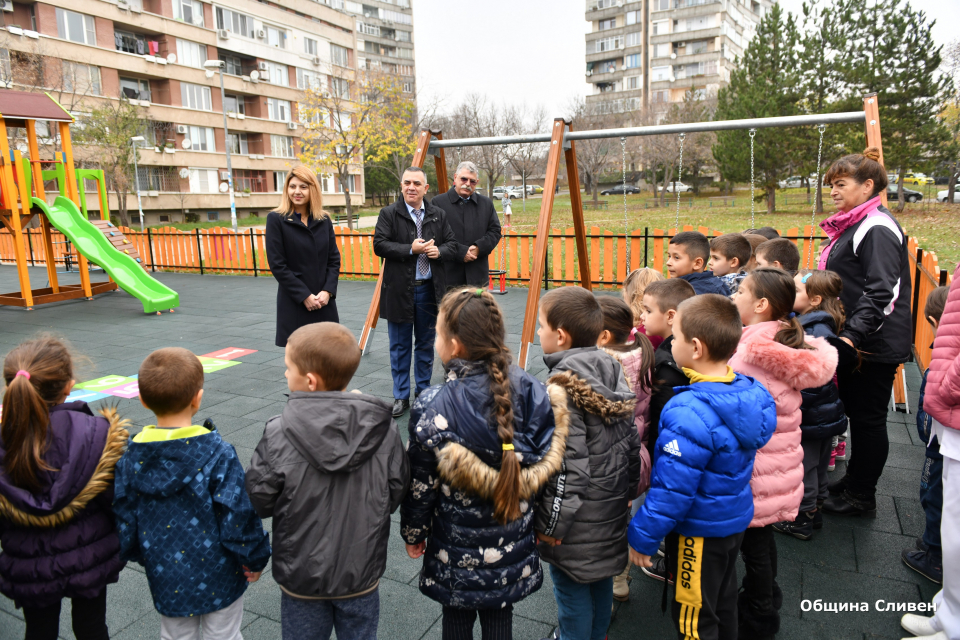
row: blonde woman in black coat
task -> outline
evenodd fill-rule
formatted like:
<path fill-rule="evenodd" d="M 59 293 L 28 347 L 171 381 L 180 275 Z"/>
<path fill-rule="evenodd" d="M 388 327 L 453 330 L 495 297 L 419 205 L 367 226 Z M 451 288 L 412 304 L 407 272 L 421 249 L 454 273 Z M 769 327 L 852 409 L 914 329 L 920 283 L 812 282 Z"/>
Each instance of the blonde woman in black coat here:
<path fill-rule="evenodd" d="M 322 209 L 322 199 L 319 181 L 315 173 L 305 165 L 298 165 L 289 172 L 284 184 L 280 205 L 267 215 L 266 234 L 267 256 L 270 268 L 278 283 L 276 346 L 284 347 L 289 336 L 298 328 L 307 324 L 326 321 L 340 322 L 335 301 L 341 260 L 332 221 Z"/>

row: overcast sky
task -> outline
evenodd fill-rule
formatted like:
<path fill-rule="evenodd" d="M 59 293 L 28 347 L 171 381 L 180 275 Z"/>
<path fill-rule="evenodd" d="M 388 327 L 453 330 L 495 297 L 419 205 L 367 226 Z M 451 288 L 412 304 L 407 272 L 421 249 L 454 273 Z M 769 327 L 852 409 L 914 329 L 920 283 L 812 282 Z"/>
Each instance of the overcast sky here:
<path fill-rule="evenodd" d="M 419 99 L 424 106 L 436 100 L 451 108 L 465 93 L 478 92 L 498 102 L 544 105 L 549 118 L 560 116 L 572 97 L 586 94 L 584 34 L 590 30 L 584 16 L 585 1 L 581 0 L 413 0 Z M 958 37 L 955 26 L 960 23 L 960 3 L 956 0 L 911 0 L 913 6 L 935 17 L 934 38 L 939 45 Z M 802 0 L 784 0 L 780 3 L 789 11 L 799 14 Z"/>

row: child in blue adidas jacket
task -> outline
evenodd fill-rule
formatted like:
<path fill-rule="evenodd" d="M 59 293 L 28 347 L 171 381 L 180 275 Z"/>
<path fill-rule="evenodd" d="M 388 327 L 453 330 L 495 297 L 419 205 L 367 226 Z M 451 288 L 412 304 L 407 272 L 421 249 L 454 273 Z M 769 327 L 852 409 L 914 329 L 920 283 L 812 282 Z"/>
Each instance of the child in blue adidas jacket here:
<path fill-rule="evenodd" d="M 776 410 L 773 398 L 759 382 L 733 371 L 726 363 L 736 350 L 743 328 L 737 308 L 725 295 L 705 294 L 686 300 L 679 306 L 673 325 L 673 357 L 692 383 L 675 388 L 675 394 L 662 411 L 649 493 L 628 528 L 631 561 L 641 567 L 651 567 L 651 556 L 657 552 L 660 540 L 666 538 L 667 579 L 677 585 L 672 614 L 681 636 L 696 635 L 704 640 L 737 639 L 737 594 L 736 559 L 743 535 L 753 516 L 753 499 L 750 483 L 756 450 L 766 444 L 776 429 Z"/>

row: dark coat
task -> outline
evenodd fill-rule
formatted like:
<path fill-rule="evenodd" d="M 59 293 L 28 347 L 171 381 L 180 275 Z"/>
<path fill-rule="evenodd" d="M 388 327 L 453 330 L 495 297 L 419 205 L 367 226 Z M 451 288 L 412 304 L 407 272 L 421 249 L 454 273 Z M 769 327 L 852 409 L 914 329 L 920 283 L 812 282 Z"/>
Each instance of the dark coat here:
<path fill-rule="evenodd" d="M 464 203 L 454 188 L 437 196 L 430 203 L 443 209 L 447 214 L 447 220 L 457 241 L 457 249 L 456 258 L 445 265 L 446 286 L 451 287 L 469 285 L 487 287 L 489 282 L 489 254 L 495 250 L 501 238 L 501 226 L 491 198 L 475 193 Z M 478 259 L 468 263 L 463 261 L 470 245 L 476 245 L 478 250 Z"/>
<path fill-rule="evenodd" d="M 114 507 L 117 519 L 123 558 L 137 562 L 144 567 L 155 607 L 161 615 L 172 617 L 200 615 L 223 609 L 242 597 L 247 587 L 244 566 L 255 572 L 263 570 L 271 556 L 269 537 L 253 508 L 244 486 L 244 471 L 233 446 L 223 441 L 218 432 L 214 430 L 199 436 L 153 442 L 138 442 L 134 438 L 116 470 L 116 494 Z"/>
<path fill-rule="evenodd" d="M 655 446 L 659 431 L 659 424 L 663 408 L 670 399 L 675 395 L 674 388 L 689 385 L 689 379 L 673 359 L 672 348 L 674 337 L 671 335 L 660 344 L 655 351 L 655 359 L 653 379 L 654 385 L 650 403 L 650 433 L 648 441 L 648 449 L 653 460 L 656 456 L 657 451 Z"/>
<path fill-rule="evenodd" d="M 389 403 L 370 395 L 335 391 L 330 392 L 292 392 L 282 414 L 269 420 L 246 473 L 246 488 L 259 515 L 273 518 L 274 547 L 272 577 L 288 592 L 308 597 L 341 598 L 364 594 L 376 587 L 386 567 L 391 512 L 396 510 L 409 486 L 409 464 Z M 349 516 L 329 517 L 341 511 L 350 504 Z"/>
<path fill-rule="evenodd" d="M 712 293 L 722 295 L 729 297 L 732 293 L 724 280 L 714 275 L 713 271 L 707 271 L 691 273 L 680 277 L 691 284 L 697 295 Z"/>
<path fill-rule="evenodd" d="M 114 409 L 105 410 L 102 417 L 93 415 L 86 403 L 79 401 L 52 406 L 44 460 L 54 471 L 40 471 L 40 479 L 45 488 L 41 493 L 34 494 L 15 486 L 4 472 L 0 476 L 0 591 L 20 606 L 39 608 L 51 605 L 66 597 L 94 598 L 109 584 L 117 582 L 124 563 L 119 557 L 120 546 L 111 504 L 114 496 L 113 474 L 127 441 L 128 434 Z M 6 451 L 0 446 L 0 460 Z"/>
<path fill-rule="evenodd" d="M 341 260 L 331 219 L 311 219 L 307 228 L 296 215 L 285 218 L 276 212 L 270 212 L 267 217 L 266 228 L 266 247 L 269 266 L 278 283 L 276 346 L 284 347 L 290 335 L 297 329 L 307 324 L 326 321 L 339 322 L 336 299 Z M 318 310 L 309 312 L 303 303 L 306 298 L 326 290 L 330 295 L 330 303 Z"/>
<path fill-rule="evenodd" d="M 619 575 L 628 564 L 627 528 L 629 521 L 628 502 L 636 498 L 641 475 L 640 442 L 634 423 L 635 394 L 628 388 L 620 363 L 595 347 L 573 349 L 545 355 L 544 360 L 551 372 L 550 383 L 563 387 L 568 395 L 569 429 L 563 470 L 547 483 L 536 517 L 536 530 L 563 542 L 555 546 L 540 544 L 541 557 L 579 583 L 584 584 Z"/>
<path fill-rule="evenodd" d="M 383 277 L 380 296 L 380 317 L 394 323 L 412 323 L 414 319 L 414 286 L 417 255 L 411 254 L 412 243 L 416 238 L 416 224 L 409 212 L 405 200 L 401 200 L 380 210 L 373 242 L 374 253 L 383 260 Z M 424 200 L 425 211 L 422 232 L 422 240 L 433 240 L 440 251 L 440 258 L 430 260 L 432 280 L 438 304 L 446 292 L 445 266 L 457 258 L 457 241 L 449 224 L 444 210 Z"/>
<path fill-rule="evenodd" d="M 846 431 L 847 421 L 843 403 L 840 398 L 837 385 L 833 380 L 822 386 L 802 390 L 801 421 L 802 438 L 806 440 L 819 440 L 839 435 Z M 835 323 L 832 316 L 824 311 L 814 311 L 801 315 L 798 319 L 807 335 L 826 339 L 832 344 L 836 344 Z"/>
<path fill-rule="evenodd" d="M 545 385 L 514 365 L 509 370 L 514 416 L 514 451 L 521 459 L 521 516 L 516 520 L 501 525 L 493 516 L 493 495 L 503 455 L 502 442 L 498 435 L 489 378 L 484 364 L 453 359 L 448 365 L 447 383 L 429 388 L 415 402 L 409 422 L 408 454 L 411 465 L 411 488 L 401 506 L 401 535 L 409 545 L 427 541 L 420 581 L 421 592 L 445 606 L 466 609 L 497 609 L 520 600 L 541 587 L 543 575 L 534 532 L 535 502 L 539 491 L 561 468 L 568 426 L 565 392 L 558 387 Z"/>

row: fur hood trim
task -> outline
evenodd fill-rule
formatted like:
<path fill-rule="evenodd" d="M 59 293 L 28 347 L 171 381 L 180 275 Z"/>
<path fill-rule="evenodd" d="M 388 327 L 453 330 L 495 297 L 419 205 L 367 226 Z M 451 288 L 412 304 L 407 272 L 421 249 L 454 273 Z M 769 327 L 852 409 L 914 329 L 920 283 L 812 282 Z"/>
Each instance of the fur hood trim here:
<path fill-rule="evenodd" d="M 617 417 L 627 415 L 632 416 L 635 408 L 635 399 L 620 401 L 612 401 L 601 394 L 594 391 L 590 385 L 575 374 L 567 370 L 553 375 L 547 382 L 561 387 L 565 390 L 571 401 L 578 407 L 589 413 L 596 415 L 607 421 Z"/>
<path fill-rule="evenodd" d="M 808 336 L 804 340 L 813 349 L 795 349 L 776 342 L 773 339 L 780 327 L 780 322 L 767 322 L 746 328 L 740 343 L 740 353 L 744 363 L 756 366 L 768 372 L 774 377 L 796 390 L 818 387 L 830 382 L 836 370 L 838 362 L 837 350 L 824 339 Z"/>
<path fill-rule="evenodd" d="M 129 436 L 127 429 L 131 421 L 119 417 L 116 407 L 102 408 L 99 413 L 110 422 L 105 445 L 99 461 L 93 474 L 79 494 L 66 506 L 58 512 L 43 516 L 39 516 L 27 513 L 14 506 L 4 496 L 0 495 L 0 516 L 9 520 L 18 526 L 45 528 L 53 528 L 64 525 L 74 518 L 98 495 L 107 489 L 114 480 L 115 467 L 125 451 Z"/>
<path fill-rule="evenodd" d="M 461 444 L 451 442 L 436 450 L 438 461 L 438 471 L 441 478 L 457 489 L 467 491 L 492 502 L 497 481 L 499 477 L 499 471 L 487 465 L 473 452 Z M 547 387 L 555 418 L 555 426 L 549 449 L 539 462 L 521 470 L 520 479 L 520 496 L 524 499 L 529 499 L 534 495 L 561 469 L 565 453 L 569 427 L 569 412 L 567 406 L 567 395 L 563 388 L 552 384 Z"/>

